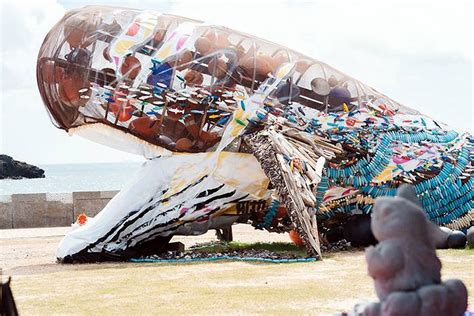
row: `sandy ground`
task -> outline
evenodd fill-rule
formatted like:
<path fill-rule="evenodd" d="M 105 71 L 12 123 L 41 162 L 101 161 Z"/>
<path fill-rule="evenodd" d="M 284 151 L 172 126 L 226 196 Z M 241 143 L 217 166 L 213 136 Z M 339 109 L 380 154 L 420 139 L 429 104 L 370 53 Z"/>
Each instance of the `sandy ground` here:
<path fill-rule="evenodd" d="M 68 228 L 43 229 L 0 230 L 0 265 L 3 269 L 3 275 L 13 276 L 12 286 L 20 314 L 218 314 L 299 314 L 330 315 L 339 311 L 350 310 L 354 304 L 375 299 L 372 282 L 367 275 L 363 251 L 354 251 L 328 254 L 323 261 L 311 263 L 273 264 L 234 262 L 195 263 L 191 264 L 146 264 L 128 263 L 69 265 L 56 264 L 54 254 L 57 245 Z M 465 282 L 470 292 L 474 294 L 474 250 L 444 250 L 439 252 L 443 265 L 443 279 L 458 277 Z M 234 239 L 242 242 L 271 241 L 289 241 L 288 236 L 257 231 L 247 225 L 236 225 L 234 229 Z M 202 236 L 173 238 L 188 246 L 198 242 L 215 240 L 214 232 Z"/>

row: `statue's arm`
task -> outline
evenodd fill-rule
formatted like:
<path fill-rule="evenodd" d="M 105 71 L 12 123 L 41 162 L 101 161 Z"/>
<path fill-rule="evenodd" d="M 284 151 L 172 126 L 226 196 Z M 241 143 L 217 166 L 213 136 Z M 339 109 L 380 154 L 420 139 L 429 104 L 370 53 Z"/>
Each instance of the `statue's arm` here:
<path fill-rule="evenodd" d="M 368 274 L 374 278 L 389 278 L 395 275 L 399 271 L 403 268 L 404 264 L 404 258 L 403 251 L 396 245 L 387 241 L 386 243 L 380 244 L 375 247 L 371 247 L 367 249 L 366 254 L 366 258 L 368 265 Z"/>

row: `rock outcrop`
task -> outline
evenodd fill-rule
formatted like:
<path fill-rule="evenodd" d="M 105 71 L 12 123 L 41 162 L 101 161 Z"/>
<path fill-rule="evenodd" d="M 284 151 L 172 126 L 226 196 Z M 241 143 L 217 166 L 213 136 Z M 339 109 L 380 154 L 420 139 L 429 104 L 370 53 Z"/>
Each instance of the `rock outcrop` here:
<path fill-rule="evenodd" d="M 7 155 L 0 155 L 0 179 L 4 179 L 9 178 L 13 179 L 30 178 L 45 178 L 44 170 L 35 166 L 28 164 L 24 162 L 14 160 L 13 158 Z"/>

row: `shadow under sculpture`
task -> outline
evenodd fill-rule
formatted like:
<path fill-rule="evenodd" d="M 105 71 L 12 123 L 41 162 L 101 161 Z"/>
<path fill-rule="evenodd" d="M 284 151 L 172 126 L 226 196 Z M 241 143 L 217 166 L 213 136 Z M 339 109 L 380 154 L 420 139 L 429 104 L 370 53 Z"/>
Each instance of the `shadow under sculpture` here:
<path fill-rule="evenodd" d="M 441 282 L 441 263 L 436 254 L 436 247 L 437 241 L 443 234 L 441 230 L 429 221 L 420 203 L 412 186 L 406 185 L 399 187 L 396 197 L 381 197 L 376 200 L 372 217 L 371 228 L 375 237 L 379 242 L 377 246 L 367 248 L 366 253 L 369 274 L 374 280 L 375 289 L 380 302 L 372 303 L 365 307 L 364 315 L 370 316 L 387 315 L 463 315 L 467 307 L 467 290 L 465 286 L 460 280 L 454 279 Z"/>

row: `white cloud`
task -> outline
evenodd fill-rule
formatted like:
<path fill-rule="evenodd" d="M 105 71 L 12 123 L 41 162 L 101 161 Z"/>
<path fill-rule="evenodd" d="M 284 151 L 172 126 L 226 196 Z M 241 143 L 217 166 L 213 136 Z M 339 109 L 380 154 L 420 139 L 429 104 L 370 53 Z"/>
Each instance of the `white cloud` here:
<path fill-rule="evenodd" d="M 46 34 L 59 19 L 63 16 L 64 12 L 63 7 L 53 0 L 46 0 L 42 1 L 5 1 L 2 8 L 1 53 L 0 58 L 2 73 L 2 89 L 4 90 L 23 88 L 36 89 L 36 61 L 39 49 Z"/>
<path fill-rule="evenodd" d="M 97 162 L 132 160 L 137 160 L 141 158 L 93 143 L 87 140 L 77 137 L 70 137 L 65 131 L 57 129 L 52 125 L 39 94 L 36 82 L 36 65 L 37 55 L 44 38 L 49 30 L 60 20 L 65 11 L 62 5 L 52 0 L 43 1 L 10 1 L 4 2 L 2 7 L 1 54 L 1 74 L 2 78 L 0 104 L 0 153 L 9 154 L 20 160 L 32 161 L 37 164 L 42 163 L 64 163 Z"/>

